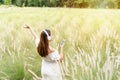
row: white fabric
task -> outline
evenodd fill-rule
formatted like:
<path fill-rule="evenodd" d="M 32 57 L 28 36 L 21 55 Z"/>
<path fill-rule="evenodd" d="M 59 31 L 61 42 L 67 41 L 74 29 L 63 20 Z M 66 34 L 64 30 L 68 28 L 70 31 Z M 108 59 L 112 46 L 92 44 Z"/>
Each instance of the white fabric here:
<path fill-rule="evenodd" d="M 54 60 L 59 60 L 60 58 L 60 56 L 57 50 L 55 51 L 54 52 L 50 54 L 51 59 Z"/>
<path fill-rule="evenodd" d="M 60 56 L 57 50 L 55 50 L 55 51 L 47 55 L 47 56 L 42 58 L 42 64 L 41 68 L 42 80 L 62 80 L 62 76 L 60 66 L 58 61 L 60 58 Z M 36 44 L 36 48 L 38 45 L 40 40 L 38 39 L 36 39 L 35 42 Z"/>

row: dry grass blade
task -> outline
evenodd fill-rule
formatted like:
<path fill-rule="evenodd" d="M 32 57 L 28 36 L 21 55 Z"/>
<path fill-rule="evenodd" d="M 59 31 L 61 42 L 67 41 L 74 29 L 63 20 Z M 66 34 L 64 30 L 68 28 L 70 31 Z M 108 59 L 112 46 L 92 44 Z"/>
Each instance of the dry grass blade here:
<path fill-rule="evenodd" d="M 38 77 L 32 70 L 28 69 L 28 72 L 33 76 L 33 80 L 40 80 L 42 79 Z"/>

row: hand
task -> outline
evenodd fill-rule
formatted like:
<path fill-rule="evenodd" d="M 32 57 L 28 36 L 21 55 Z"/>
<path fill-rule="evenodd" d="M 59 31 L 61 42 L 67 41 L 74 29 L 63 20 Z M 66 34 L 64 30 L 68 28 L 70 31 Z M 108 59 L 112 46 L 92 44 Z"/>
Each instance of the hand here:
<path fill-rule="evenodd" d="M 62 48 L 64 47 L 64 44 L 59 46 Z"/>
<path fill-rule="evenodd" d="M 30 29 L 30 26 L 26 24 L 25 24 L 24 28 L 29 29 Z"/>
<path fill-rule="evenodd" d="M 65 43 L 65 40 L 63 40 L 60 45 L 60 47 L 64 47 Z"/>

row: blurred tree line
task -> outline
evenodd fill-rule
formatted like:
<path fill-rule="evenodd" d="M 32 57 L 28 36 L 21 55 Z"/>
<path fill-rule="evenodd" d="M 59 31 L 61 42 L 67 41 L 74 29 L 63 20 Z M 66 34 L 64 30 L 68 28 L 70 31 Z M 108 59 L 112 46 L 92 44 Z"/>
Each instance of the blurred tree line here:
<path fill-rule="evenodd" d="M 43 6 L 48 7 L 68 7 L 83 8 L 120 8 L 120 0 L 0 0 L 0 6 L 1 4 L 8 5 L 15 5 L 21 7 L 27 6 L 28 7 L 32 6 L 32 7 L 36 6 L 34 7 L 45 7 Z"/>

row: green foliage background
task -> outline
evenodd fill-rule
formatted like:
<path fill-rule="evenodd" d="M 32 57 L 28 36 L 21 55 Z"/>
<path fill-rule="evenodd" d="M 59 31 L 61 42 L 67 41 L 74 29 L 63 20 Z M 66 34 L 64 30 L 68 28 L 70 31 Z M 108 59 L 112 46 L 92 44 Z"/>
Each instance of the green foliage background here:
<path fill-rule="evenodd" d="M 68 7 L 83 8 L 120 8 L 120 0 L 0 0 L 0 4 L 9 5 L 15 5 L 21 7 L 28 6 L 28 7 L 32 6 L 37 7 Z"/>

